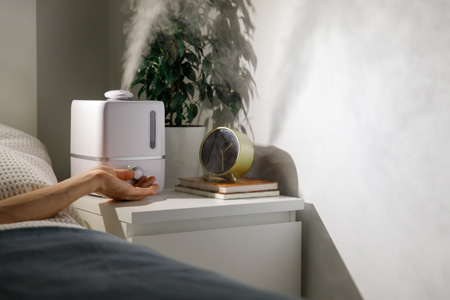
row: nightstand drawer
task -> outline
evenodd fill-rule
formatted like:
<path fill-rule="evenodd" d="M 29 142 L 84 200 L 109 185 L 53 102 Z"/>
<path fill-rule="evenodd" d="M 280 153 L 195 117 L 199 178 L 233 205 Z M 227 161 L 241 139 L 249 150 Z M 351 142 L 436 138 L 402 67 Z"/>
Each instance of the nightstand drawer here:
<path fill-rule="evenodd" d="M 149 246 L 167 256 L 183 262 L 214 271 L 257 287 L 274 291 L 300 296 L 301 264 L 301 222 L 284 223 L 200 231 L 144 236 L 136 236 L 131 238 L 132 242 Z"/>

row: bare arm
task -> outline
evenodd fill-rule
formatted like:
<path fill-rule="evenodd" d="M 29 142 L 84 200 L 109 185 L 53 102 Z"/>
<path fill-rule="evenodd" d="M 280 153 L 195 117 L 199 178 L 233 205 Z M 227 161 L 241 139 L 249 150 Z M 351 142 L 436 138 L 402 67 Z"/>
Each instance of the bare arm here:
<path fill-rule="evenodd" d="M 156 194 L 159 186 L 154 183 L 156 177 L 142 177 L 135 186 L 129 184 L 123 181 L 132 179 L 134 175 L 134 171 L 130 170 L 114 170 L 107 167 L 95 167 L 54 185 L 23 194 L 8 198 L 0 201 L 0 224 L 11 223 L 30 220 L 40 220 L 49 218 L 66 207 L 79 198 L 90 193 L 95 192 L 115 200 L 141 200 L 147 196 Z"/>

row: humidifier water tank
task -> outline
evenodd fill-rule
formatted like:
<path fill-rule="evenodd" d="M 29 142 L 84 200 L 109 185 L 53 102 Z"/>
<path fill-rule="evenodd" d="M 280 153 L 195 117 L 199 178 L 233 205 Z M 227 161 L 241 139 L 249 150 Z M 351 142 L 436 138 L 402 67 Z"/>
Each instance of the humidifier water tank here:
<path fill-rule="evenodd" d="M 134 169 L 136 180 L 141 176 L 156 176 L 156 182 L 160 187 L 159 192 L 164 188 L 165 166 L 165 115 L 163 102 L 157 101 L 130 101 L 132 94 L 125 91 L 111 91 L 104 94 L 108 97 L 116 96 L 107 100 L 73 100 L 71 108 L 71 176 L 77 174 L 93 166 L 104 165 L 116 169 Z"/>

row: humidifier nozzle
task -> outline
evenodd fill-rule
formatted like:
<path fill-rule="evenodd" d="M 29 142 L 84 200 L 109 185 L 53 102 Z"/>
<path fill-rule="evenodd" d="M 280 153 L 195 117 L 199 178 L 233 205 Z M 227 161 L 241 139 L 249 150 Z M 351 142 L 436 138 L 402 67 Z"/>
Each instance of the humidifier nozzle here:
<path fill-rule="evenodd" d="M 112 91 L 108 91 L 104 94 L 107 99 L 116 100 L 131 100 L 132 96 L 133 98 L 133 93 L 130 92 L 126 90 L 110 90 Z"/>

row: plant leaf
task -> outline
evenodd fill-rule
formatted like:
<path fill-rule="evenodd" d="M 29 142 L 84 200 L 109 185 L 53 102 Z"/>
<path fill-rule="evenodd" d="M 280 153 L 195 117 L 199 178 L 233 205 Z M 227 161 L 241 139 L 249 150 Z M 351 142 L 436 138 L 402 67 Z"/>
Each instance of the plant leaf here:
<path fill-rule="evenodd" d="M 192 83 L 187 83 L 189 84 L 186 84 L 187 93 L 192 97 L 190 98 L 193 98 L 195 93 L 195 89 L 194 85 L 190 84 Z"/>
<path fill-rule="evenodd" d="M 213 90 L 211 86 L 212 85 L 208 85 L 206 86 L 207 94 L 207 95 L 211 103 L 213 103 L 214 95 Z"/>
<path fill-rule="evenodd" d="M 188 70 L 184 71 L 188 73 L 184 73 L 189 80 L 193 82 L 194 82 L 198 79 L 196 79 L 196 75 L 193 69 L 192 68 L 188 68 L 186 69 Z"/>
<path fill-rule="evenodd" d="M 138 92 L 138 99 L 140 99 L 142 93 L 145 91 L 146 87 L 145 85 L 142 85 Z"/>
<path fill-rule="evenodd" d="M 199 60 L 195 54 L 188 52 L 186 52 L 184 57 L 185 57 L 187 61 L 188 61 L 192 64 L 199 64 Z"/>
<path fill-rule="evenodd" d="M 186 47 L 185 46 L 183 37 L 179 34 L 175 34 L 174 37 L 176 43 L 178 48 L 179 54 L 181 56 L 183 56 L 185 52 Z"/>
<path fill-rule="evenodd" d="M 172 101 L 172 108 L 171 106 L 172 112 L 175 112 L 183 108 L 182 107 L 182 106 L 185 100 L 185 96 L 180 93 L 176 93 L 173 98 Z"/>
<path fill-rule="evenodd" d="M 192 122 L 195 117 L 194 112 L 191 105 L 187 105 L 186 103 L 185 108 L 185 109 L 187 113 L 187 123 L 192 123 Z"/>
<path fill-rule="evenodd" d="M 192 121 L 198 114 L 198 106 L 196 104 L 192 104 L 191 103 L 190 108 L 192 112 Z"/>
<path fill-rule="evenodd" d="M 212 75 L 211 74 L 212 70 L 212 66 L 210 62 L 206 59 L 204 59 L 202 63 L 202 70 L 205 72 L 206 76 Z"/>

